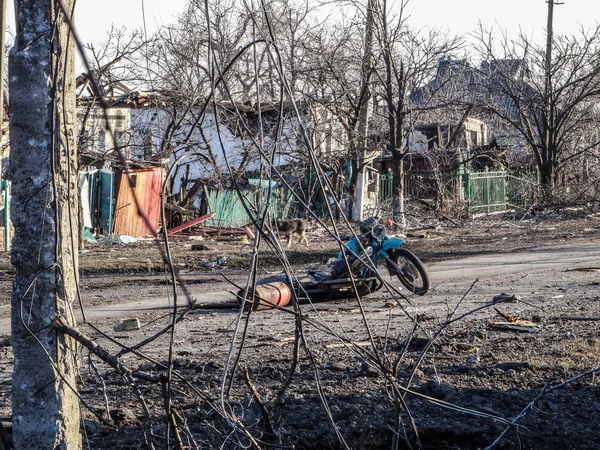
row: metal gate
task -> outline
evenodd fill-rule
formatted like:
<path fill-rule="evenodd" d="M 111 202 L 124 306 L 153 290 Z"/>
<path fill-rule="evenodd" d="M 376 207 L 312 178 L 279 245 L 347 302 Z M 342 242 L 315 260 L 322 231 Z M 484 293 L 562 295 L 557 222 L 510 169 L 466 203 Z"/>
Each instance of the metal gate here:
<path fill-rule="evenodd" d="M 506 171 L 498 171 L 496 172 L 486 172 L 464 173 L 464 180 L 465 198 L 468 202 L 469 209 L 474 212 L 493 212 L 506 210 L 507 206 L 506 191 L 506 180 L 508 175 Z"/>
<path fill-rule="evenodd" d="M 533 205 L 537 201 L 539 190 L 539 175 L 538 171 L 523 171 L 519 172 L 512 172 L 507 178 L 507 201 L 510 207 L 521 208 L 528 208 Z"/>

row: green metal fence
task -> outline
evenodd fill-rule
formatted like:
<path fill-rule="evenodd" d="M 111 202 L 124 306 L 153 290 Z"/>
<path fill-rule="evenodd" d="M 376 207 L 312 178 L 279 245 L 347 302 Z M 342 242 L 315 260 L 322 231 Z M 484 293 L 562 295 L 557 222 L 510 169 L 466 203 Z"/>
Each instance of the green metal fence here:
<path fill-rule="evenodd" d="M 215 216 L 211 219 L 207 221 L 208 225 L 220 227 L 241 227 L 252 222 L 237 192 L 232 189 L 209 189 L 209 200 L 207 206 L 207 212 L 216 212 Z M 255 188 L 247 189 L 241 191 L 244 201 L 251 211 L 257 206 L 262 211 L 267 203 L 269 203 L 271 214 L 275 217 L 285 219 L 294 217 L 298 217 L 298 207 L 297 202 L 291 191 L 285 187 L 281 186 L 277 187 L 271 187 L 270 194 L 267 186 L 263 185 Z"/>
<path fill-rule="evenodd" d="M 385 174 L 380 174 L 379 183 L 379 196 L 380 200 L 385 200 L 392 197 L 393 181 L 393 174 L 391 169 L 389 168 Z"/>
<path fill-rule="evenodd" d="M 435 199 L 441 188 L 451 198 L 467 201 L 469 208 L 472 212 L 493 212 L 505 210 L 509 207 L 527 207 L 534 203 L 538 190 L 539 182 L 537 172 L 512 172 L 502 171 L 465 173 L 461 175 L 457 172 L 435 174 L 429 171 L 405 171 L 404 193 L 407 198 Z M 392 192 L 392 174 L 389 170 L 388 173 L 380 175 L 380 200 L 384 200 L 390 197 Z"/>
<path fill-rule="evenodd" d="M 429 171 L 423 170 L 411 170 L 404 173 L 404 195 L 408 198 L 431 199 L 436 198 L 440 190 L 444 191 L 445 195 L 456 195 L 460 188 L 459 184 L 460 180 L 456 172 L 441 173 L 437 175 Z M 392 196 L 393 177 L 391 169 L 385 174 L 380 174 L 380 179 L 379 194 L 380 200 L 386 200 Z"/>
<path fill-rule="evenodd" d="M 492 212 L 505 210 L 507 208 L 506 193 L 506 186 L 507 172 L 502 171 L 496 172 L 484 172 L 464 173 L 464 180 L 465 198 L 468 202 L 469 209 L 474 212 Z"/>

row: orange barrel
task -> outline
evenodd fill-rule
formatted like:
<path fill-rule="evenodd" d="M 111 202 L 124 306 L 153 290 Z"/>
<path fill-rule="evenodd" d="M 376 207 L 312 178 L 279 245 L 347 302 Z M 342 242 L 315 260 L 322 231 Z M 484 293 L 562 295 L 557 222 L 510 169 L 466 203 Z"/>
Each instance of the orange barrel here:
<path fill-rule="evenodd" d="M 289 304 L 291 297 L 291 291 L 288 285 L 282 282 L 273 282 L 257 285 L 255 288 L 252 304 L 252 309 L 255 311 L 259 311 L 273 308 L 275 305 L 282 307 Z M 239 299 L 243 299 L 245 290 L 239 290 L 238 295 Z"/>

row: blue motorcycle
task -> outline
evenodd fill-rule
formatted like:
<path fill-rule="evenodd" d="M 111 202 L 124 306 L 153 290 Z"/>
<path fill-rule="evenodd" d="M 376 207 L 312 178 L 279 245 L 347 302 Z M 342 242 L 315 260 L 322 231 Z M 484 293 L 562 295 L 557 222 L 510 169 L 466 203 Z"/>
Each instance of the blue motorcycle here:
<path fill-rule="evenodd" d="M 333 265 L 330 273 L 310 271 L 305 275 L 290 280 L 284 274 L 264 278 L 258 281 L 257 285 L 270 285 L 274 290 L 279 292 L 281 286 L 272 283 L 282 283 L 295 292 L 300 301 L 322 301 L 352 298 L 357 294 L 362 297 L 380 290 L 384 284 L 382 277 L 377 271 L 378 264 L 383 260 L 390 275 L 397 277 L 407 290 L 418 295 L 425 295 L 430 287 L 430 280 L 424 265 L 413 253 L 402 247 L 404 243 L 403 239 L 389 237 L 385 225 L 380 223 L 380 218 L 378 214 L 360 223 L 360 235 L 349 240 Z"/>
<path fill-rule="evenodd" d="M 420 295 L 425 295 L 430 287 L 430 280 L 423 263 L 410 251 L 402 247 L 404 243 L 403 239 L 388 237 L 386 225 L 380 223 L 380 215 L 376 215 L 360 223 L 360 234 L 349 241 L 346 245 L 343 252 L 339 253 L 337 261 L 333 266 L 330 278 L 333 280 L 351 277 L 365 287 L 370 292 L 374 292 L 380 289 L 383 284 L 374 270 L 378 265 L 380 261 L 384 261 L 390 275 L 397 277 L 402 284 L 411 292 Z"/>

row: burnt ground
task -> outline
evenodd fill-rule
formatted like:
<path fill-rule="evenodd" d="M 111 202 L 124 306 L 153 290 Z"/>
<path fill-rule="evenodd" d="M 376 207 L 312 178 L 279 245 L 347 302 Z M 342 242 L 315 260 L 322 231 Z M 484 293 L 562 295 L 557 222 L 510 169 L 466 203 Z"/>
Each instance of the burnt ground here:
<path fill-rule="evenodd" d="M 531 401 L 531 407 L 496 448 L 563 449 L 596 449 L 600 440 L 600 387 L 594 373 L 540 396 L 544 390 L 600 365 L 600 272 L 571 271 L 579 267 L 599 267 L 600 215 L 564 211 L 517 221 L 508 216 L 494 216 L 457 226 L 449 222 L 409 232 L 408 245 L 431 269 L 434 288 L 426 297 L 413 297 L 395 306 L 389 293 L 377 293 L 364 299 L 359 308 L 356 299 L 301 306 L 306 349 L 301 347 L 294 375 L 284 391 L 294 354 L 295 316 L 289 312 L 273 310 L 240 315 L 236 309 L 203 309 L 191 311 L 176 327 L 174 346 L 175 385 L 173 403 L 182 427 L 182 440 L 188 448 L 253 447 L 246 436 L 223 418 L 223 410 L 237 418 L 263 448 L 274 444 L 269 424 L 277 430 L 281 440 L 277 448 L 344 448 L 369 449 L 390 448 L 397 429 L 416 447 L 415 428 L 424 449 L 474 449 L 488 446 Z M 160 386 L 140 381 L 136 384 L 149 409 L 146 414 L 129 383 L 104 364 L 96 362 L 97 373 L 88 362 L 88 353 L 82 351 L 80 388 L 82 396 L 104 420 L 84 411 L 84 447 L 96 449 L 145 448 L 145 432 L 158 448 L 164 448 L 166 427 Z M 169 295 L 169 281 L 154 241 L 144 240 L 127 245 L 110 241 L 86 245 L 81 257 L 83 304 L 90 308 Z M 173 241 L 172 257 L 191 295 L 234 289 L 221 274 L 239 284 L 245 283 L 249 257 L 244 243 L 240 238 Z M 114 338 L 111 342 L 85 324 L 81 329 L 114 354 L 161 330 L 171 321 L 167 310 L 144 310 L 136 314 L 142 324 L 141 330 L 112 332 L 113 319 L 96 319 L 93 324 Z M 310 267 L 324 267 L 338 249 L 330 237 L 314 232 L 308 248 L 294 244 L 287 254 L 292 266 L 301 273 Z M 163 377 L 169 338 L 166 334 L 144 348 L 144 356 L 122 355 L 126 366 Z M 463 298 L 456 316 L 485 305 L 499 292 L 517 293 L 522 300 L 502 303 L 480 310 L 446 327 L 414 370 L 427 341 L 446 321 L 448 312 Z M 11 359 L 9 339 L 0 342 L 0 394 L 4 405 L 0 414 L 5 422 L 10 417 Z M 497 311 L 534 322 L 535 332 L 504 331 L 491 327 L 489 322 L 501 320 Z M 5 254 L 0 258 L 2 305 L 6 312 L 12 271 Z M 406 406 L 395 413 L 393 386 L 405 386 L 414 371 Z M 261 276 L 279 271 L 276 257 L 265 248 L 259 263 Z M 420 321 L 413 335 L 411 318 L 418 310 Z M 226 263 L 206 268 L 223 256 L 227 257 Z M 460 260 L 467 263 L 452 270 L 451 262 Z M 191 250 L 199 242 L 207 246 L 206 250 Z M 233 375 L 222 381 L 226 366 Z M 493 257 L 509 263 L 494 266 Z M 410 445 L 402 437 L 400 449 Z"/>

